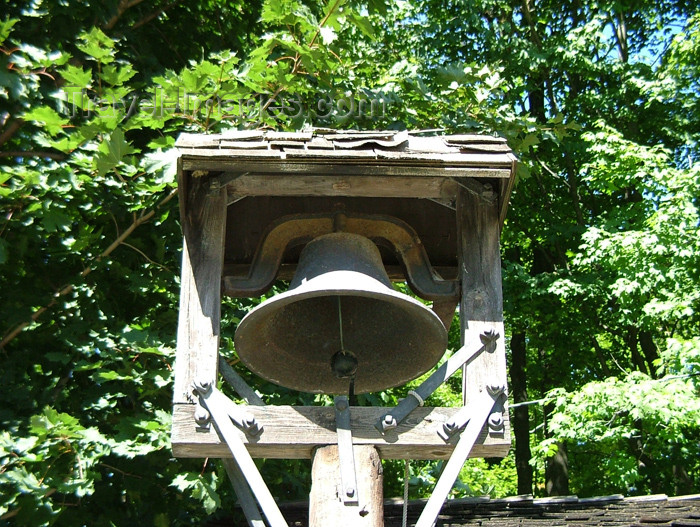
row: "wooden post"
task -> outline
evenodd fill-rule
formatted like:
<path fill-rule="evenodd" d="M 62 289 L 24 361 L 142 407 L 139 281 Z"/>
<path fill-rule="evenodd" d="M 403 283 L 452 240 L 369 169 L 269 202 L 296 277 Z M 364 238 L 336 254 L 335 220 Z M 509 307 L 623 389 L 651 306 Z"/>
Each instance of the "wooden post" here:
<path fill-rule="evenodd" d="M 314 454 L 312 464 L 312 484 L 309 501 L 309 527 L 326 527 L 334 525 L 352 527 L 383 527 L 383 473 L 378 451 L 372 446 L 354 446 L 354 454 L 358 491 L 358 505 L 344 505 L 340 495 L 341 483 L 338 450 L 337 444 L 317 448 Z"/>
<path fill-rule="evenodd" d="M 223 260 L 226 208 L 226 189 L 215 187 L 211 189 L 209 179 L 205 177 L 190 177 L 184 176 L 181 180 L 181 202 L 185 202 L 181 212 L 184 237 L 182 261 L 180 303 L 177 344 L 177 358 L 175 369 L 174 404 L 194 403 L 190 385 L 199 377 L 215 383 L 217 374 L 220 325 L 221 291 L 221 276 Z"/>
<path fill-rule="evenodd" d="M 463 392 L 464 404 L 468 404 L 469 394 L 475 395 L 490 385 L 507 386 L 507 375 L 505 357 L 505 340 L 503 320 L 503 305 L 501 276 L 499 212 L 497 195 L 489 185 L 472 184 L 468 188 L 461 187 L 458 194 L 457 215 L 460 249 L 460 273 L 462 284 L 462 296 L 460 308 L 461 343 L 477 341 L 485 331 L 494 331 L 500 336 L 496 342 L 496 349 L 482 353 L 465 366 L 463 373 Z M 510 440 L 509 422 L 504 411 L 504 427 L 499 433 L 509 444 Z M 498 404 L 494 409 L 502 411 Z"/>

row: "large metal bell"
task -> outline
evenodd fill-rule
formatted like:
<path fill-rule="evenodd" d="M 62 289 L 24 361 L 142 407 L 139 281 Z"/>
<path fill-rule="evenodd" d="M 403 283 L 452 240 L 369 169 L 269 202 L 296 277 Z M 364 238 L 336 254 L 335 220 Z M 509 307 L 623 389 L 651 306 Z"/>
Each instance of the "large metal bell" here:
<path fill-rule="evenodd" d="M 419 376 L 434 366 L 444 353 L 447 343 L 447 331 L 437 315 L 420 302 L 394 290 L 383 266 L 379 251 L 372 241 L 360 235 L 340 232 L 321 236 L 308 243 L 301 254 L 296 273 L 287 292 L 275 296 L 255 308 L 242 319 L 235 334 L 235 347 L 242 362 L 251 370 L 263 378 L 282 386 L 305 392 L 337 394 L 348 393 L 352 381 L 354 393 L 374 392 L 403 384 Z"/>

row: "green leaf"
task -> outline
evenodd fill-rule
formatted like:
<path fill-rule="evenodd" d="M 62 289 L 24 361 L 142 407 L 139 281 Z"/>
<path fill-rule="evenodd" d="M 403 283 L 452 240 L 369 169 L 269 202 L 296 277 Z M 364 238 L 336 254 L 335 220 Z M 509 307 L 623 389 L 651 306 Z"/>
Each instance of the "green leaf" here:
<path fill-rule="evenodd" d="M 113 61 L 112 55 L 115 43 L 96 26 L 88 32 L 82 33 L 79 38 L 81 42 L 75 46 L 98 62 L 105 64 Z"/>
<path fill-rule="evenodd" d="M 67 231 L 72 223 L 72 218 L 63 212 L 49 207 L 44 213 L 42 217 L 42 223 L 46 231 L 48 232 Z"/>
<path fill-rule="evenodd" d="M 1 46 L 8 37 L 12 31 L 13 26 L 19 21 L 19 19 L 6 17 L 5 20 L 0 20 L 0 44 Z"/>
<path fill-rule="evenodd" d="M 99 175 L 103 175 L 114 168 L 123 161 L 126 156 L 137 151 L 125 139 L 124 133 L 120 128 L 116 128 L 111 134 L 108 140 L 104 141 L 99 145 L 98 149 L 101 154 L 95 161 L 96 166 Z"/>
<path fill-rule="evenodd" d="M 68 64 L 59 72 L 65 80 L 73 86 L 81 89 L 89 86 L 92 79 L 92 72 L 88 70 L 87 71 L 81 67 L 78 67 L 71 64 Z M 73 101 L 72 95 L 67 102 L 72 103 Z"/>
<path fill-rule="evenodd" d="M 99 76 L 106 82 L 114 86 L 122 85 L 125 82 L 132 78 L 136 73 L 130 64 L 119 66 L 111 64 L 105 66 Z"/>
<path fill-rule="evenodd" d="M 43 106 L 31 110 L 25 113 L 24 117 L 25 119 L 34 121 L 44 125 L 48 133 L 53 136 L 61 132 L 63 129 L 62 127 L 68 123 L 68 119 L 64 118 L 56 112 L 53 108 L 47 106 Z"/>

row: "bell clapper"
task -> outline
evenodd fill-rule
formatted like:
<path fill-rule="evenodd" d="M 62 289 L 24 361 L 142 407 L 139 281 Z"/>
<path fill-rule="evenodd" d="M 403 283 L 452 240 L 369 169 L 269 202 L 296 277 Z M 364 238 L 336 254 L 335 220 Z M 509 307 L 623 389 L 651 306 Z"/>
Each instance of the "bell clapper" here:
<path fill-rule="evenodd" d="M 343 327 L 341 301 L 340 295 L 337 298 L 339 330 L 340 350 L 334 354 L 331 360 L 331 367 L 334 374 L 341 379 L 350 379 L 350 392 L 353 392 L 354 379 L 357 371 L 358 363 L 355 354 L 345 348 L 343 333 Z"/>

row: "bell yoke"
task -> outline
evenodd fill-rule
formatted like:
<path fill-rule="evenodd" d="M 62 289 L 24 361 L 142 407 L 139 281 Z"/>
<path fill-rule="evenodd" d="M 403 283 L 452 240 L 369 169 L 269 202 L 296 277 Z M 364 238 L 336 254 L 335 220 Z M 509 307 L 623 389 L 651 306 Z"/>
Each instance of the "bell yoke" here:
<path fill-rule="evenodd" d="M 241 360 L 252 371 L 271 382 L 296 390 L 315 393 L 346 394 L 349 389 L 355 393 L 373 392 L 404 384 L 429 370 L 439 361 L 447 345 L 447 332 L 439 317 L 421 302 L 394 290 L 385 269 L 377 246 L 369 239 L 361 235 L 347 232 L 336 232 L 317 237 L 308 243 L 301 252 L 297 269 L 288 291 L 277 295 L 255 308 L 242 319 L 235 334 L 235 346 Z"/>

